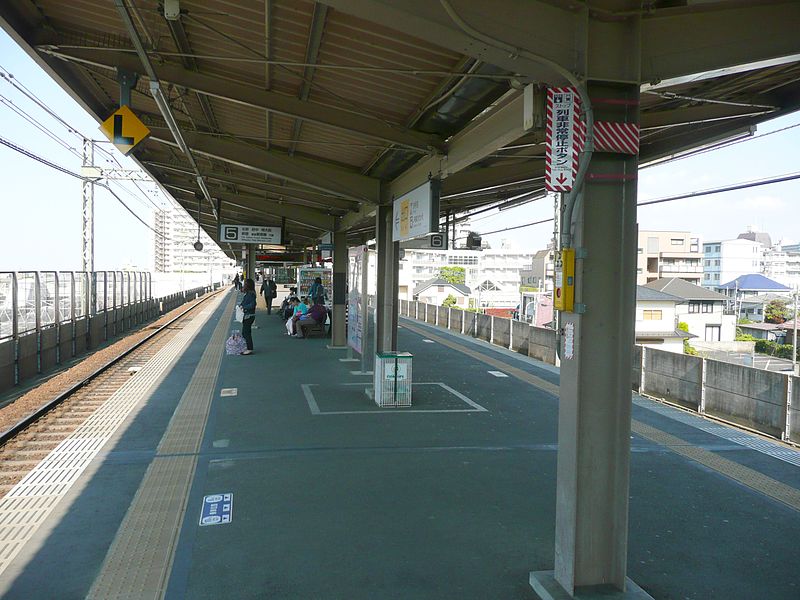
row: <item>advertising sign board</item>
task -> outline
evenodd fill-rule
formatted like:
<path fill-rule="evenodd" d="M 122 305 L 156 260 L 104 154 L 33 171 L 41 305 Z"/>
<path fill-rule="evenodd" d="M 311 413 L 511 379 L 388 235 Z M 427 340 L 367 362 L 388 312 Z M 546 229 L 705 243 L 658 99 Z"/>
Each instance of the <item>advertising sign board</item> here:
<path fill-rule="evenodd" d="M 439 207 L 440 181 L 433 179 L 396 199 L 393 204 L 393 226 L 392 241 L 402 241 L 412 239 L 430 233 L 439 233 Z"/>

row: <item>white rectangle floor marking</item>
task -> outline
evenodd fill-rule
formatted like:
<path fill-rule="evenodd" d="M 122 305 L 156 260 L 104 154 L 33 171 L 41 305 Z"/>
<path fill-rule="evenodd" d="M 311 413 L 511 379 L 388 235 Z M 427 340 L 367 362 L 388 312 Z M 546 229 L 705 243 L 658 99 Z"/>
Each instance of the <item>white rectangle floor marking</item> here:
<path fill-rule="evenodd" d="M 221 297 L 209 304 L 128 381 L 110 397 L 67 438 L 53 450 L 0 501 L 0 575 L 4 571 L 19 552 L 30 539 L 109 439 L 114 435 L 118 427 L 151 392 L 184 349 L 192 340 L 221 301 Z"/>
<path fill-rule="evenodd" d="M 504 378 L 508 377 L 508 375 L 502 371 L 490 370 L 487 372 L 494 376 L 500 378 Z"/>
<path fill-rule="evenodd" d="M 238 396 L 238 388 L 222 388 L 220 392 L 220 396 L 223 397 L 229 397 Z"/>

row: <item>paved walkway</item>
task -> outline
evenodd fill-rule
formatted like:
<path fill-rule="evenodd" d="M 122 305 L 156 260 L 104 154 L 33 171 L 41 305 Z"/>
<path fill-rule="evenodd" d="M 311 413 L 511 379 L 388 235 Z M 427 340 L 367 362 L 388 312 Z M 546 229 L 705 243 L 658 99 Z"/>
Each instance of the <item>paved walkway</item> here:
<path fill-rule="evenodd" d="M 280 319 L 258 312 L 253 356 L 220 356 L 219 345 L 231 330 L 232 294 L 216 310 L 138 411 L 133 412 L 0 579 L 3 598 L 103 598 L 103 590 L 115 590 L 116 597 L 223 598 L 318 599 L 532 599 L 527 572 L 553 568 L 558 370 L 477 341 L 403 319 L 399 347 L 414 353 L 414 412 L 376 408 L 364 395 L 370 377 L 350 374 L 360 363 L 340 362 L 347 352 L 328 348 L 331 339 L 292 339 L 282 335 Z M 791 567 L 800 533 L 800 467 L 780 458 L 783 447 L 734 430 L 708 428 L 709 421 L 636 397 L 632 446 L 629 576 L 657 599 L 795 599 L 800 597 L 800 572 Z M 204 496 L 233 492 L 233 518 L 228 524 L 198 526 Z M 733 440 L 749 438 L 749 447 Z"/>

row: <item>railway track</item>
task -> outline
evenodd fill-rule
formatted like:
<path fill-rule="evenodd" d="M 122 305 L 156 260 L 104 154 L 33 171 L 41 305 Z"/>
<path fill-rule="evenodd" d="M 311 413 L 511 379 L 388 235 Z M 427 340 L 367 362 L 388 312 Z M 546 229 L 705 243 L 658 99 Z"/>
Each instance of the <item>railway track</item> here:
<path fill-rule="evenodd" d="M 212 292 L 199 299 L 161 326 L 153 328 L 152 332 L 86 377 L 37 409 L 0 435 L 0 499 L 5 494 L 89 417 L 113 394 L 133 376 L 193 318 L 197 308 L 220 292 Z"/>

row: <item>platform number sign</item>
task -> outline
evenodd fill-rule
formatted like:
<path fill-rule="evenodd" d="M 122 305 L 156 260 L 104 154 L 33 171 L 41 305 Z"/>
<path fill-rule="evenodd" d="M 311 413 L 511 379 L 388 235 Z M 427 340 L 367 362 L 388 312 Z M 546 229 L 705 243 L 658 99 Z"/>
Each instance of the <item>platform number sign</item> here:
<path fill-rule="evenodd" d="M 127 156 L 135 147 L 149 136 L 151 132 L 131 110 L 128 106 L 123 105 L 101 124 L 100 129 L 119 151 Z"/>

